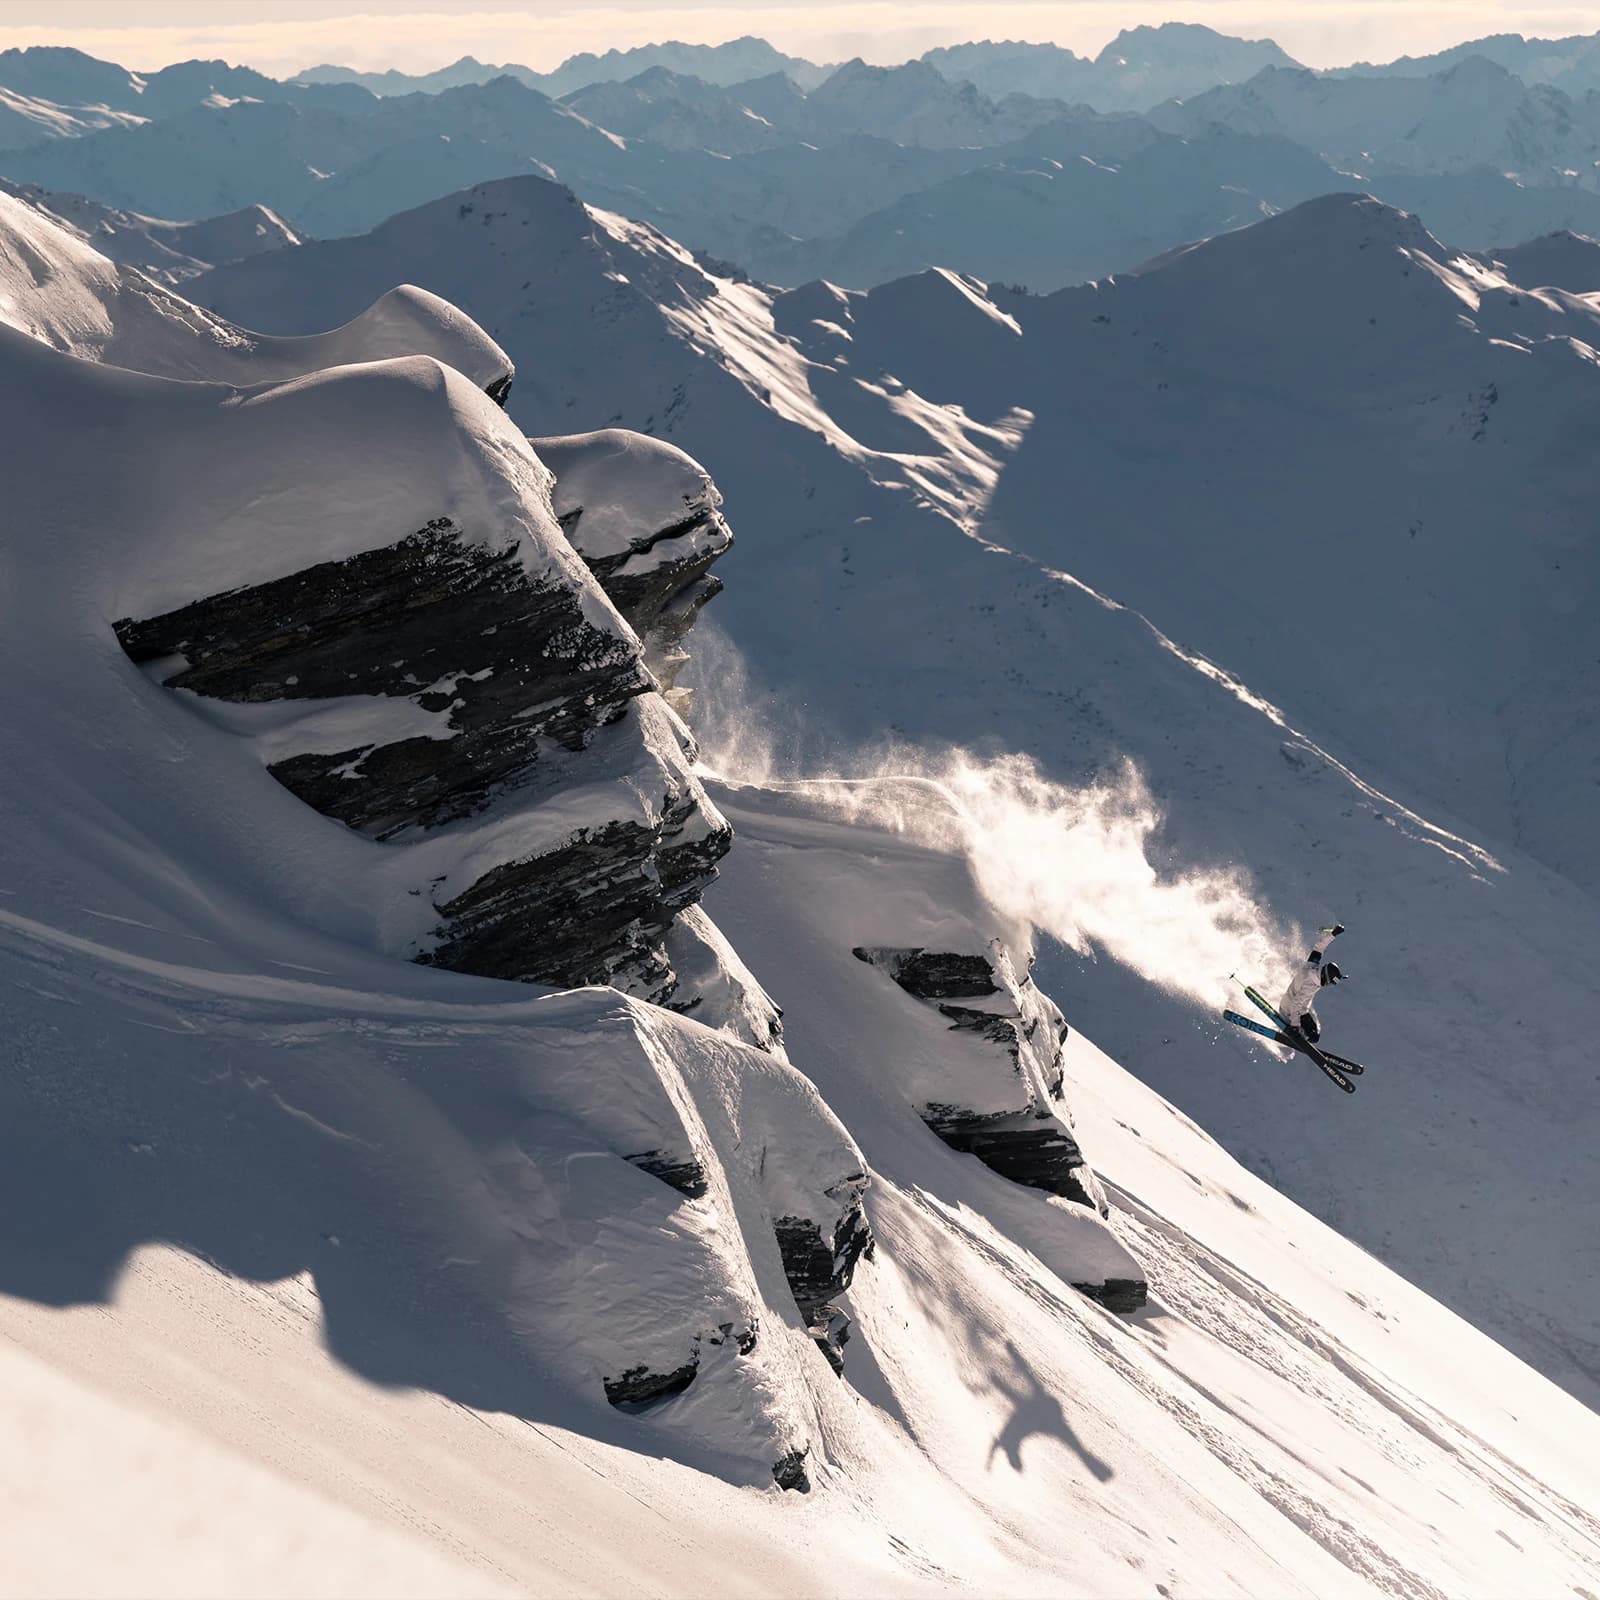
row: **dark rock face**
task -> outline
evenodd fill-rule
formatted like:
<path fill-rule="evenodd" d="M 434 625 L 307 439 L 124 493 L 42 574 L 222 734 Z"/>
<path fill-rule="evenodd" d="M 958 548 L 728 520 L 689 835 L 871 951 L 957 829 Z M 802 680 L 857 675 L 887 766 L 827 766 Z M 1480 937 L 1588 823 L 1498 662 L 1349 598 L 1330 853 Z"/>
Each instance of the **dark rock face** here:
<path fill-rule="evenodd" d="M 514 374 L 508 373 L 485 386 L 485 393 L 498 405 L 503 409 L 507 404 L 513 381 Z"/>
<path fill-rule="evenodd" d="M 808 1316 L 836 1294 L 842 1293 L 850 1285 L 857 1262 L 872 1246 L 872 1235 L 859 1201 L 840 1218 L 830 1239 L 826 1239 L 816 1221 L 787 1215 L 776 1219 L 774 1225 L 789 1285 L 802 1314 Z"/>
<path fill-rule="evenodd" d="M 950 1106 L 928 1105 L 923 1114 L 928 1127 L 952 1148 L 975 1155 L 998 1174 L 1018 1183 L 1050 1192 L 1092 1209 L 1101 1209 L 1096 1186 L 1077 1141 L 1060 1121 L 1052 1117 L 1041 1118 L 1029 1113 L 980 1116 Z"/>
<path fill-rule="evenodd" d="M 700 1199 L 707 1193 L 708 1185 L 704 1168 L 698 1160 L 659 1150 L 650 1150 L 625 1157 L 633 1165 L 657 1178 L 690 1199 Z"/>
<path fill-rule="evenodd" d="M 853 1324 L 850 1318 L 836 1307 L 828 1304 L 819 1308 L 810 1325 L 808 1331 L 837 1376 L 842 1377 L 844 1372 L 844 1347 L 850 1340 Z"/>
<path fill-rule="evenodd" d="M 1114 1312 L 1125 1316 L 1145 1307 L 1148 1300 L 1148 1285 L 1141 1279 L 1118 1279 L 1108 1278 L 1102 1284 L 1074 1283 L 1072 1287 Z"/>
<path fill-rule="evenodd" d="M 811 1485 L 806 1468 L 806 1462 L 809 1455 L 809 1445 L 803 1445 L 784 1454 L 773 1466 L 774 1481 L 781 1489 L 802 1492 L 809 1492 Z"/>
<path fill-rule="evenodd" d="M 1104 1195 L 1058 1103 L 1063 1085 L 1062 1047 L 1070 1031 L 1058 1008 L 1037 990 L 1028 974 L 1017 975 L 1008 953 L 996 941 L 986 954 L 930 951 L 924 948 L 856 947 L 851 953 L 886 972 L 903 990 L 937 1009 L 952 1031 L 971 1035 L 976 1042 L 992 1048 L 1009 1066 L 1005 1086 L 974 1082 L 972 1101 L 940 1100 L 924 1104 L 921 1115 L 929 1128 L 951 1147 L 973 1155 L 1007 1179 L 1056 1194 L 1106 1215 Z M 975 1110 L 974 1104 L 993 1107 L 997 1099 L 1011 1108 Z"/>
<path fill-rule="evenodd" d="M 482 812 L 507 790 L 540 794 L 573 780 L 574 763 L 601 738 L 646 736 L 614 728 L 655 685 L 634 641 L 585 615 L 582 580 L 556 562 L 530 574 L 522 544 L 495 550 L 463 537 L 451 519 L 439 518 L 393 545 L 310 567 L 280 579 L 200 599 L 156 617 L 118 621 L 117 637 L 135 662 L 162 662 L 165 685 L 236 703 L 307 702 L 371 695 L 384 723 L 383 701 L 409 701 L 429 732 L 326 752 L 313 749 L 272 762 L 272 776 L 315 809 L 376 840 L 399 841 Z M 697 901 L 732 836 L 687 773 L 687 761 L 676 747 L 657 766 L 663 790 L 654 822 L 599 818 L 551 848 L 503 861 L 435 905 L 442 919 L 432 946 L 417 959 L 452 969 L 563 986 L 611 982 L 656 1001 L 668 999 L 676 983 L 661 942 L 676 913 Z"/>
<path fill-rule="evenodd" d="M 698 1375 L 701 1345 L 721 1346 L 731 1341 L 740 1356 L 748 1355 L 757 1347 L 759 1324 L 754 1319 L 744 1327 L 727 1321 L 696 1336 L 688 1358 L 681 1366 L 659 1372 L 644 1364 L 628 1367 L 620 1375 L 603 1377 L 603 1387 L 608 1402 L 615 1407 L 632 1410 L 642 1409 L 687 1389 Z"/>
<path fill-rule="evenodd" d="M 445 919 L 438 944 L 418 958 L 425 963 L 495 977 L 560 985 L 615 984 L 662 1003 L 672 995 L 676 979 L 660 944 L 677 911 L 696 900 L 732 840 L 725 825 L 677 848 L 660 843 L 673 816 L 658 831 L 619 821 L 579 831 L 567 845 L 492 869 L 462 894 L 437 907 Z M 698 809 L 693 794 L 678 798 L 678 826 Z M 528 939 L 529 928 L 538 928 L 538 940 Z"/>
<path fill-rule="evenodd" d="M 617 1377 L 607 1377 L 603 1380 L 604 1392 L 609 1403 L 615 1407 L 641 1408 L 687 1389 L 698 1373 L 699 1357 L 697 1352 L 682 1366 L 664 1373 L 657 1373 L 642 1365 L 629 1368 Z"/>
<path fill-rule="evenodd" d="M 734 536 L 720 512 L 721 496 L 701 467 L 673 445 L 626 430 L 611 428 L 594 433 L 532 440 L 533 447 L 556 475 L 552 505 L 570 542 L 644 644 L 645 659 L 671 703 L 682 711 L 685 697 L 674 687 L 687 656 L 680 644 L 699 611 L 723 586 L 708 570 L 730 548 Z"/>
<path fill-rule="evenodd" d="M 989 961 L 984 956 L 934 952 L 919 948 L 855 947 L 851 953 L 858 959 L 884 969 L 905 991 L 922 999 L 941 999 L 983 996 L 1000 992 Z"/>
<path fill-rule="evenodd" d="M 972 1032 L 987 1042 L 1000 1045 L 1015 1060 L 1019 1051 L 1019 1035 L 1016 1022 L 1004 1016 L 941 1002 L 938 1007 L 940 1014 L 950 1020 L 952 1030 Z"/>
<path fill-rule="evenodd" d="M 494 553 L 462 540 L 449 519 L 438 519 L 398 543 L 249 588 L 216 595 L 153 618 L 117 622 L 118 639 L 136 663 L 180 655 L 185 664 L 162 679 L 166 685 L 233 702 L 310 700 L 360 694 L 412 699 L 425 712 L 445 713 L 448 738 L 420 737 L 280 760 L 268 770 L 309 805 L 381 840 L 473 815 L 497 788 L 529 779 L 539 761 L 541 742 L 575 751 L 653 684 L 629 641 L 589 626 L 570 582 L 531 580 L 516 547 Z"/>
<path fill-rule="evenodd" d="M 843 1370 L 842 1350 L 850 1335 L 850 1320 L 831 1303 L 831 1297 L 844 1292 L 852 1281 L 857 1263 L 864 1254 L 870 1257 L 874 1240 L 859 1199 L 866 1180 L 864 1174 L 854 1174 L 845 1182 L 854 1186 L 849 1203 L 827 1239 L 817 1222 L 797 1216 L 777 1217 L 774 1226 L 788 1283 L 811 1336 L 839 1375 Z"/>
<path fill-rule="evenodd" d="M 641 637 L 664 648 L 677 643 L 688 630 L 699 610 L 724 587 L 720 579 L 709 575 L 709 569 L 732 544 L 731 532 L 718 512 L 706 507 L 677 523 L 646 535 L 627 551 L 584 559 L 619 611 Z M 581 508 L 562 518 L 563 530 L 576 534 L 582 515 Z M 656 558 L 652 564 L 638 559 L 646 555 Z"/>

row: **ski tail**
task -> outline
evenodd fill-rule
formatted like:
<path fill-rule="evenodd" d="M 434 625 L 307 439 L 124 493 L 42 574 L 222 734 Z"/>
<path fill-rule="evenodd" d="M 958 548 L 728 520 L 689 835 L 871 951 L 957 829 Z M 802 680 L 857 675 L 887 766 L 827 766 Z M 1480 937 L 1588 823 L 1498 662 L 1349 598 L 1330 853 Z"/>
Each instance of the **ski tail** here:
<path fill-rule="evenodd" d="M 1226 1021 L 1270 1039 L 1289 1048 L 1296 1048 L 1293 1039 L 1286 1033 L 1230 1010 L 1225 1010 L 1223 1014 Z"/>

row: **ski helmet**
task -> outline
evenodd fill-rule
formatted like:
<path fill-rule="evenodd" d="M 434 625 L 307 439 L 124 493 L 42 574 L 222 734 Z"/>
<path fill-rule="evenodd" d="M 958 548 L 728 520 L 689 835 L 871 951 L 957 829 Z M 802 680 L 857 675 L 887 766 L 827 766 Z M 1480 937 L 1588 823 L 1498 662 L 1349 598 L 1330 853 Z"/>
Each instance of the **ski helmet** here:
<path fill-rule="evenodd" d="M 1343 979 L 1344 975 L 1336 963 L 1328 962 L 1323 965 L 1321 971 L 1321 978 L 1324 985 L 1337 984 Z"/>

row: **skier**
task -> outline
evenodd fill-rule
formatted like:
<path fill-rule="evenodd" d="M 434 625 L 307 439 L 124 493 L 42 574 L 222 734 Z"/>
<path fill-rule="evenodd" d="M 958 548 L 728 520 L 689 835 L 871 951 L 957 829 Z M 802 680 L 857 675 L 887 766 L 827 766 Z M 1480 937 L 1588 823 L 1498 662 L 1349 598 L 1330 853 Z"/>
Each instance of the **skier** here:
<path fill-rule="evenodd" d="M 1320 989 L 1341 982 L 1344 976 L 1337 964 L 1324 959 L 1332 940 L 1345 931 L 1342 923 L 1321 929 L 1305 963 L 1285 992 L 1277 1008 L 1281 1015 L 1306 1042 L 1315 1045 L 1322 1033 L 1314 1008 Z"/>

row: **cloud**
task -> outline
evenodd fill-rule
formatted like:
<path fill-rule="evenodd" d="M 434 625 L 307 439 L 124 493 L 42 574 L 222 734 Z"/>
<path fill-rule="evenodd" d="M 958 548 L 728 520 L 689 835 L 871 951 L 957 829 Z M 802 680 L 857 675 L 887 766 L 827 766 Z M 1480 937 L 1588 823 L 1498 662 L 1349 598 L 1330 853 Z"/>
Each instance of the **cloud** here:
<path fill-rule="evenodd" d="M 219 56 L 282 74 L 327 59 L 359 67 L 427 70 L 466 54 L 548 70 L 574 52 L 636 45 L 668 38 L 707 44 L 754 32 L 782 48 L 820 61 L 860 56 L 892 62 L 982 31 L 967 0 L 811 0 L 703 0 L 696 5 L 657 0 L 614 0 L 609 5 L 556 0 L 533 9 L 483 5 L 454 10 L 429 0 L 394 0 L 362 10 L 343 10 L 336 0 L 279 0 L 274 4 L 221 0 L 201 6 L 168 0 L 73 8 L 53 0 L 29 6 L 11 1 L 4 10 L 8 45 L 67 44 L 143 70 L 184 58 Z M 1545 36 L 1591 32 L 1596 20 L 1592 5 L 1522 4 L 1512 0 L 1171 0 L 1012 0 L 1003 11 L 1005 35 L 1060 44 L 1093 54 L 1122 27 L 1177 19 L 1251 37 L 1272 37 L 1311 66 L 1423 52 L 1487 33 L 1513 31 Z"/>

